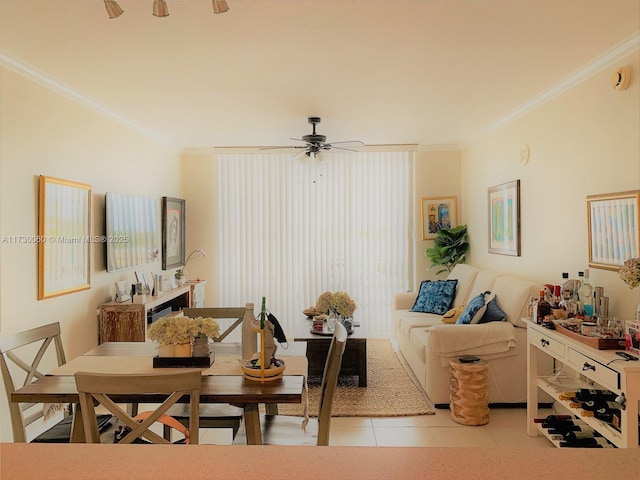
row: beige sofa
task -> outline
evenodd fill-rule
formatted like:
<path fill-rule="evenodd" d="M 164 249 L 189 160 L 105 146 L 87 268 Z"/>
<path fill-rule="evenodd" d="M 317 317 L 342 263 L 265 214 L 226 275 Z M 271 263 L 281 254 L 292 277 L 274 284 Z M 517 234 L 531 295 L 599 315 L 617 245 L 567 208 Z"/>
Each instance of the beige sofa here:
<path fill-rule="evenodd" d="M 473 355 L 487 361 L 489 366 L 489 404 L 513 404 L 524 405 L 526 401 L 526 375 L 527 367 L 526 344 L 526 328 L 521 319 L 526 316 L 530 299 L 538 294 L 539 286 L 523 279 L 482 270 L 466 264 L 457 264 L 446 279 L 458 279 L 453 307 L 465 306 L 470 299 L 483 292 L 490 291 L 495 294 L 500 307 L 507 315 L 506 321 L 466 325 L 444 324 L 441 315 L 411 312 L 418 292 L 399 293 L 394 296 L 393 309 L 393 334 L 399 351 L 405 359 L 432 402 L 438 407 L 448 407 L 450 391 L 450 361 L 466 355 Z M 541 367 L 552 369 L 550 364 Z"/>

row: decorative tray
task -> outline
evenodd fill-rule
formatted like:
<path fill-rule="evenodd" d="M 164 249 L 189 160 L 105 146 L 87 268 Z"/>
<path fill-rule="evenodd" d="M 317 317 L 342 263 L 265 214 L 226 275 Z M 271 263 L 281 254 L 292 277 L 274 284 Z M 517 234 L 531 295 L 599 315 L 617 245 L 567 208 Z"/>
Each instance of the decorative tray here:
<path fill-rule="evenodd" d="M 333 336 L 334 334 L 335 333 L 329 331 L 327 328 L 326 324 L 325 324 L 322 331 L 316 330 L 312 328 L 310 329 L 310 333 L 321 336 Z M 352 327 L 346 334 L 350 335 L 355 331 Z"/>
<path fill-rule="evenodd" d="M 215 362 L 215 352 L 210 352 L 209 357 L 161 357 L 157 356 L 153 357 L 153 368 L 208 368 Z"/>
<path fill-rule="evenodd" d="M 625 342 L 624 338 L 606 338 L 586 336 L 566 328 L 559 323 L 554 323 L 555 329 L 558 333 L 562 334 L 589 346 L 596 349 L 603 350 L 625 350 Z"/>

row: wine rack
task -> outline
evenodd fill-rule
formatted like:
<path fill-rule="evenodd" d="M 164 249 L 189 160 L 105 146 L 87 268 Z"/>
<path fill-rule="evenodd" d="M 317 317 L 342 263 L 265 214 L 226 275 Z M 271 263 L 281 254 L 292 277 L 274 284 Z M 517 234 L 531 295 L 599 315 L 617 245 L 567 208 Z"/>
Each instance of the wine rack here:
<path fill-rule="evenodd" d="M 527 391 L 527 431 L 530 436 L 536 436 L 541 433 L 551 440 L 533 420 L 538 417 L 538 395 L 540 390 L 551 396 L 565 412 L 583 420 L 616 447 L 623 448 L 639 448 L 638 418 L 640 398 L 640 362 L 628 362 L 609 350 L 599 350 L 526 320 L 528 330 L 527 339 L 528 382 Z M 582 416 L 580 409 L 572 408 L 567 400 L 562 400 L 558 397 L 563 391 L 572 390 L 577 387 L 614 391 L 618 395 L 624 395 L 626 401 L 621 413 L 620 430 L 608 423 L 593 417 Z M 539 372 L 537 367 L 539 355 L 547 355 L 555 359 L 556 369 L 561 367 L 575 373 L 575 383 L 570 386 L 560 386 L 546 376 L 551 372 Z"/>

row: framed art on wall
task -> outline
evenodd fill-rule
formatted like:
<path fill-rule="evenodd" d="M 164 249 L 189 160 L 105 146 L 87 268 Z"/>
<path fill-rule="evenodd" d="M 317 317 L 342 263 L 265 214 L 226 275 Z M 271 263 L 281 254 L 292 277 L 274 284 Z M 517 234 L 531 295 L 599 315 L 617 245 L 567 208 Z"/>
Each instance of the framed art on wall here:
<path fill-rule="evenodd" d="M 520 236 L 520 179 L 488 188 L 489 236 L 489 253 L 516 256 L 520 256 L 521 247 Z"/>
<path fill-rule="evenodd" d="M 39 181 L 38 244 L 38 300 L 45 299 L 90 288 L 90 253 L 89 248 L 91 243 L 90 228 L 91 196 L 91 185 L 44 176 L 40 176 Z"/>
<path fill-rule="evenodd" d="M 184 265 L 185 257 L 185 200 L 176 198 L 166 197 L 162 197 L 162 269 L 166 270 Z"/>
<path fill-rule="evenodd" d="M 447 197 L 421 197 L 422 240 L 434 239 L 438 230 L 451 228 L 457 226 L 457 196 L 451 196 Z"/>
<path fill-rule="evenodd" d="M 589 255 L 588 262 L 590 267 L 617 271 L 626 259 L 640 257 L 640 215 L 639 211 L 640 195 L 640 190 L 587 196 L 588 251 Z"/>

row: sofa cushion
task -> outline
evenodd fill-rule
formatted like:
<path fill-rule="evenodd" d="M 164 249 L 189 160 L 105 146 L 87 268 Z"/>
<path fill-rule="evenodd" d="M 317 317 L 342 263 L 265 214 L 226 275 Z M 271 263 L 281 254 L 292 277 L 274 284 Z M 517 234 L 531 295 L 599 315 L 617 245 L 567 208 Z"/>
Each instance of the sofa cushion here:
<path fill-rule="evenodd" d="M 478 323 L 484 314 L 486 307 L 485 297 L 491 293 L 490 291 L 486 291 L 477 295 L 470 300 L 463 313 L 457 318 L 456 324 L 467 324 Z"/>
<path fill-rule="evenodd" d="M 526 310 L 532 296 L 536 295 L 538 288 L 536 284 L 519 278 L 508 275 L 501 275 L 495 282 L 494 287 L 492 291 L 500 298 L 500 306 L 507 316 L 506 320 L 515 325 L 519 325 L 520 319 L 526 315 Z"/>
<path fill-rule="evenodd" d="M 496 273 L 482 270 L 483 271 L 479 271 L 471 288 L 469 294 L 469 299 L 473 298 L 482 293 L 486 291 L 490 291 L 495 292 L 494 288 L 493 288 L 496 280 L 500 275 Z"/>
<path fill-rule="evenodd" d="M 417 299 L 411 310 L 413 312 L 432 313 L 442 315 L 450 309 L 456 293 L 457 280 L 438 280 L 434 281 L 428 280 L 424 280 L 421 284 Z"/>
<path fill-rule="evenodd" d="M 425 328 L 440 323 L 442 316 L 431 314 L 416 313 L 408 311 L 406 311 L 399 317 L 398 324 L 398 330 L 400 333 L 408 338 L 412 329 L 417 328 Z"/>
<path fill-rule="evenodd" d="M 428 329 L 424 328 L 413 328 L 409 336 L 410 345 L 416 355 L 420 358 L 422 362 L 426 362 L 426 347 L 429 340 L 429 333 Z"/>
<path fill-rule="evenodd" d="M 504 321 L 507 316 L 506 314 L 500 307 L 497 300 L 497 294 L 494 298 L 487 302 L 485 311 L 482 317 L 478 323 L 486 323 L 494 321 Z"/>
<path fill-rule="evenodd" d="M 479 271 L 478 268 L 465 264 L 457 264 L 453 269 L 447 278 L 448 279 L 454 279 L 458 280 L 457 288 L 453 306 L 457 307 L 466 305 L 469 298 L 469 292 Z"/>
<path fill-rule="evenodd" d="M 454 307 L 442 316 L 442 322 L 445 323 L 454 324 L 462 313 L 463 313 L 467 306 L 463 305 L 464 306 Z"/>

